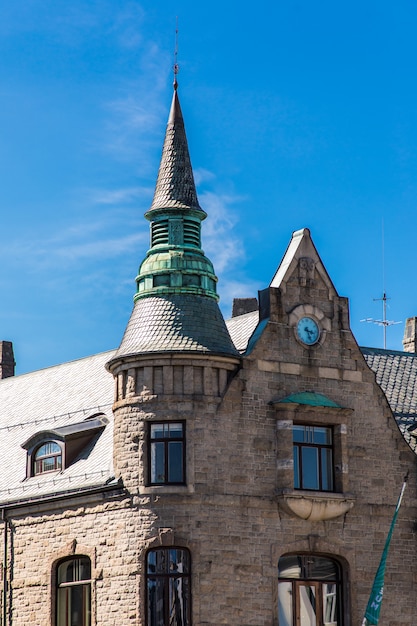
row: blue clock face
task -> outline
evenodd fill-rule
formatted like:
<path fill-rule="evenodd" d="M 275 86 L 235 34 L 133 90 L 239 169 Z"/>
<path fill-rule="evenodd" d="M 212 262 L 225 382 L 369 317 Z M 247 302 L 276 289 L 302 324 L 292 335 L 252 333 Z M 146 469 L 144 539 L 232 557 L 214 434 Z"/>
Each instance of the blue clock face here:
<path fill-rule="evenodd" d="M 315 320 L 309 317 L 303 317 L 298 321 L 297 326 L 297 334 L 300 340 L 307 345 L 312 345 L 316 343 L 319 339 L 320 331 L 318 325 Z"/>

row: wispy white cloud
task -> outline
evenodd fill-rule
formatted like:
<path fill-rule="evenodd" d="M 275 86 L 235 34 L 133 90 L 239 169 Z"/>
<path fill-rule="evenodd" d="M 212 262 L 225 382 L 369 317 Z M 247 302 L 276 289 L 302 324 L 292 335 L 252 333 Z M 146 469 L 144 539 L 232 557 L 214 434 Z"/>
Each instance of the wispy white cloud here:
<path fill-rule="evenodd" d="M 215 179 L 215 174 L 212 172 L 206 169 L 202 168 L 195 168 L 193 174 L 194 172 L 194 177 L 196 185 L 198 186 L 206 182 L 207 182 L 211 181 Z"/>
<path fill-rule="evenodd" d="M 87 259 L 109 259 L 113 257 L 125 254 L 131 249 L 135 247 L 141 242 L 145 240 L 145 233 L 136 233 L 124 236 L 111 238 L 107 237 L 99 240 L 74 243 L 69 243 L 55 247 L 52 251 L 53 257 L 57 260 L 63 260 L 72 264 L 76 262 L 83 262 Z M 46 246 L 38 252 L 38 258 L 42 257 L 44 259 L 48 258 L 48 263 L 50 260 L 51 250 L 49 241 Z"/>
<path fill-rule="evenodd" d="M 88 192 L 90 201 L 94 204 L 101 205 L 123 205 L 144 198 L 148 199 L 152 194 L 153 190 L 152 187 L 142 187 L 138 186 L 136 187 L 130 187 L 119 189 L 93 189 Z"/>
<path fill-rule="evenodd" d="M 223 275 L 219 286 L 220 300 L 220 306 L 226 318 L 230 317 L 232 308 L 233 299 L 236 298 L 257 297 L 259 290 L 266 286 L 259 283 L 261 282 L 244 278 L 241 280 L 237 280 Z"/>
<path fill-rule="evenodd" d="M 239 227 L 240 215 L 238 205 L 245 199 L 241 196 L 236 194 L 207 191 L 199 194 L 200 204 L 208 214 L 208 218 L 203 224 L 203 247 L 207 255 L 213 263 L 217 275 L 221 277 L 219 284 L 220 304 L 225 316 L 230 316 L 233 299 L 237 297 L 256 297 L 259 289 L 265 286 L 247 276 L 244 269 L 246 258 L 246 252 L 243 238 L 238 233 L 242 231 Z M 210 181 L 215 177 L 208 175 L 205 180 Z"/>
<path fill-rule="evenodd" d="M 136 249 L 138 253 L 147 246 L 149 235 L 147 224 L 136 212 L 121 216 L 120 211 L 109 211 L 100 214 L 100 219 L 86 219 L 82 217 L 71 222 L 56 224 L 55 230 L 45 233 L 42 227 L 25 236 L 20 232 L 18 241 L 12 241 L 4 244 L 0 250 L 0 259 L 13 259 L 14 264 L 19 265 L 29 258 L 31 261 L 27 271 L 31 274 L 47 276 L 48 271 L 52 274 L 59 272 L 72 271 L 77 272 L 81 267 L 87 272 L 93 269 L 96 264 L 104 268 L 106 263 L 117 258 L 129 257 Z"/>
<path fill-rule="evenodd" d="M 150 159 L 150 155 L 158 153 L 161 142 L 161 132 L 164 126 L 163 118 L 167 115 L 166 108 L 162 106 L 162 100 L 161 96 L 162 84 L 160 88 L 145 76 L 140 79 L 136 85 L 125 85 L 125 93 L 102 104 L 106 112 L 104 127 L 100 135 L 97 139 L 97 147 L 111 154 L 114 158 L 125 161 L 130 161 L 134 160 L 142 176 L 148 176 L 150 163 L 154 165 Z M 148 88 L 149 84 L 153 84 L 152 89 Z"/>
<path fill-rule="evenodd" d="M 200 195 L 200 203 L 209 216 L 203 227 L 203 245 L 208 255 L 212 261 L 217 273 L 223 273 L 231 267 L 236 265 L 245 255 L 244 247 L 242 241 L 235 235 L 234 228 L 238 221 L 238 214 L 234 207 L 242 197 L 235 195 L 210 192 L 205 192 Z"/>
<path fill-rule="evenodd" d="M 143 38 L 141 28 L 144 20 L 145 12 L 138 2 L 129 2 L 124 4 L 123 8 L 119 8 L 115 15 L 111 31 L 115 32 L 121 45 L 126 48 L 137 48 L 143 44 Z M 114 8 L 114 3 L 111 4 Z"/>
<path fill-rule="evenodd" d="M 137 48 L 143 45 L 142 32 L 145 14 L 140 2 L 125 2 L 119 6 L 113 0 L 91 0 L 87 3 L 74 1 L 70 3 L 58 3 L 53 0 L 27 0 L 23 3 L 11 3 L 10 7 L 2 6 L 2 19 L 0 25 L 0 35 L 10 37 L 20 33 L 35 32 L 43 32 L 63 45 L 70 46 L 80 45 L 80 39 L 88 37 L 90 41 L 104 37 L 113 36 L 120 46 L 124 48 Z"/>

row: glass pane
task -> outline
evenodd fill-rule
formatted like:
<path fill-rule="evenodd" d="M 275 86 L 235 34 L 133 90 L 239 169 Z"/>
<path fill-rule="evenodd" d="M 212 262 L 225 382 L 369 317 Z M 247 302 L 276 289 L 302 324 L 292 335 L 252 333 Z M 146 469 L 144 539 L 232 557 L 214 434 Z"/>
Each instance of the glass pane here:
<path fill-rule="evenodd" d="M 148 601 L 147 605 L 148 611 L 148 626 L 165 626 L 164 615 L 164 579 L 148 579 Z"/>
<path fill-rule="evenodd" d="M 281 582 L 278 586 L 278 608 L 279 626 L 293 626 L 293 610 L 292 587 L 292 582 Z"/>
<path fill-rule="evenodd" d="M 70 622 L 69 623 L 70 601 L 70 588 L 59 588 L 57 595 L 57 618 L 58 626 L 67 626 Z"/>
<path fill-rule="evenodd" d="M 322 588 L 323 594 L 323 622 L 324 626 L 337 626 L 337 591 L 336 584 L 325 583 Z"/>
<path fill-rule="evenodd" d="M 58 589 L 58 604 L 57 608 L 58 626 L 90 626 L 91 622 L 91 608 L 90 585 L 81 585 Z"/>
<path fill-rule="evenodd" d="M 169 436 L 172 438 L 182 438 L 183 434 L 183 424 L 179 423 L 175 423 L 173 424 L 169 424 Z"/>
<path fill-rule="evenodd" d="M 303 557 L 295 555 L 288 555 L 280 558 L 278 568 L 279 577 L 284 578 L 295 578 L 293 579 L 301 578 L 301 561 Z"/>
<path fill-rule="evenodd" d="M 183 442 L 168 442 L 168 482 L 173 483 L 178 483 L 183 482 Z"/>
<path fill-rule="evenodd" d="M 165 444 L 162 442 L 158 443 L 151 443 L 151 483 L 165 483 Z"/>
<path fill-rule="evenodd" d="M 167 558 L 168 554 L 167 555 L 168 550 L 162 549 L 160 550 L 153 550 L 148 553 L 148 573 L 165 574 L 169 571 Z"/>
<path fill-rule="evenodd" d="M 300 622 L 300 626 L 316 626 L 317 622 L 316 617 L 316 590 L 314 586 L 306 585 L 300 585 L 298 589 L 299 593 L 299 602 Z"/>
<path fill-rule="evenodd" d="M 90 559 L 87 557 L 70 559 L 61 563 L 58 568 L 58 584 L 69 582 L 73 582 L 91 579 L 91 566 Z"/>
<path fill-rule="evenodd" d="M 37 459 L 42 456 L 47 456 L 55 454 L 60 454 L 61 450 L 59 446 L 59 445 L 54 442 L 48 442 L 40 446 L 36 452 L 35 457 Z"/>
<path fill-rule="evenodd" d="M 163 438 L 164 436 L 164 424 L 151 424 L 151 439 L 159 438 Z"/>
<path fill-rule="evenodd" d="M 184 574 L 189 573 L 190 568 L 189 565 L 189 554 L 187 550 L 174 549 L 170 549 L 169 552 L 170 565 L 169 569 L 170 573 L 174 573 L 179 572 Z"/>
<path fill-rule="evenodd" d="M 299 450 L 298 446 L 294 446 L 293 449 L 293 454 L 294 476 L 294 488 L 300 488 L 300 484 L 299 465 Z"/>
<path fill-rule="evenodd" d="M 319 490 L 318 459 L 318 449 L 313 447 L 301 447 L 302 461 L 302 481 L 301 488 L 306 489 Z"/>
<path fill-rule="evenodd" d="M 306 557 L 307 562 L 306 572 L 309 578 L 313 578 L 317 580 L 330 580 L 335 581 L 339 580 L 339 568 L 336 562 L 330 559 L 322 557 L 315 557 L 310 556 Z"/>
<path fill-rule="evenodd" d="M 321 449 L 321 460 L 322 482 L 322 489 L 330 491 L 333 490 L 333 470 L 332 453 L 332 449 Z"/>
<path fill-rule="evenodd" d="M 55 457 L 51 457 L 53 458 L 47 458 L 42 461 L 39 463 L 40 467 L 40 472 L 44 472 L 53 471 L 55 468 L 56 464 Z"/>
<path fill-rule="evenodd" d="M 305 427 L 303 426 L 296 425 L 294 426 L 293 427 L 293 441 L 296 442 L 301 442 L 301 443 L 305 442 Z"/>
<path fill-rule="evenodd" d="M 340 579 L 339 572 L 339 567 L 336 562 L 328 558 L 309 555 L 284 555 L 279 560 L 278 570 L 280 578 L 309 579 L 320 580 L 337 581 Z"/>
<path fill-rule="evenodd" d="M 171 626 L 188 626 L 189 622 L 189 611 L 188 602 L 189 592 L 188 587 L 189 583 L 188 579 L 184 577 L 185 578 L 171 578 L 169 581 L 169 619 L 168 624 Z"/>
<path fill-rule="evenodd" d="M 317 444 L 326 444 L 331 445 L 332 441 L 332 432 L 330 428 L 322 427 L 312 427 L 313 433 L 313 442 Z"/>

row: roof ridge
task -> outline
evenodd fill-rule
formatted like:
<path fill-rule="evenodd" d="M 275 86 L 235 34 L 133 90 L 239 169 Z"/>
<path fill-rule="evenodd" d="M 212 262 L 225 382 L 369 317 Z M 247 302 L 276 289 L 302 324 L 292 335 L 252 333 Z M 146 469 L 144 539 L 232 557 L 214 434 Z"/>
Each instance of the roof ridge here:
<path fill-rule="evenodd" d="M 399 350 L 373 347 L 366 347 L 360 346 L 361 353 L 362 352 L 366 351 L 370 353 L 377 353 L 383 355 L 387 355 L 392 354 L 409 357 L 417 358 L 417 353 L 413 353 Z"/>

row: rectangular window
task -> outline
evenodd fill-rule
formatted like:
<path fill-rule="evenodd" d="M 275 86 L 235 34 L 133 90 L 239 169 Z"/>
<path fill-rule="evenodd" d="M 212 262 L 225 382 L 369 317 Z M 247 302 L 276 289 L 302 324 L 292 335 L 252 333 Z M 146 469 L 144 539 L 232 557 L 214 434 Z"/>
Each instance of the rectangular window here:
<path fill-rule="evenodd" d="M 294 483 L 294 489 L 299 489 L 325 491 L 332 491 L 334 488 L 333 471 L 333 442 L 332 429 L 328 427 L 315 426 L 293 425 L 293 432 Z"/>
<path fill-rule="evenodd" d="M 185 424 L 181 422 L 165 422 L 163 423 L 151 423 L 149 431 L 150 435 L 149 444 L 150 455 L 149 470 L 149 484 L 153 485 L 168 484 L 185 484 Z"/>
<path fill-rule="evenodd" d="M 184 548 L 158 548 L 148 552 L 147 559 L 146 575 L 147 581 L 147 617 L 146 626 L 191 626 L 191 604 L 190 600 L 191 588 L 190 555 L 188 550 Z"/>

